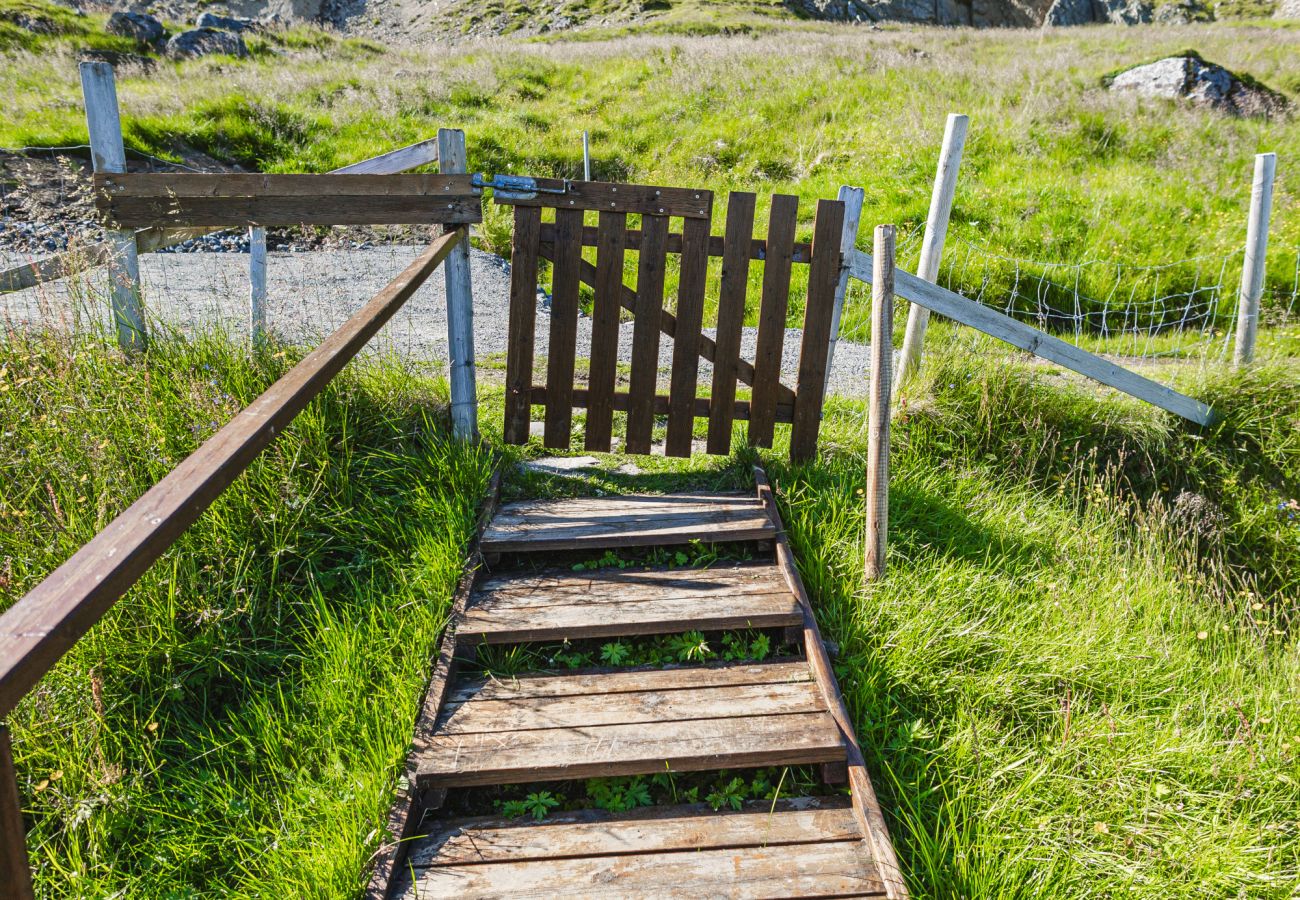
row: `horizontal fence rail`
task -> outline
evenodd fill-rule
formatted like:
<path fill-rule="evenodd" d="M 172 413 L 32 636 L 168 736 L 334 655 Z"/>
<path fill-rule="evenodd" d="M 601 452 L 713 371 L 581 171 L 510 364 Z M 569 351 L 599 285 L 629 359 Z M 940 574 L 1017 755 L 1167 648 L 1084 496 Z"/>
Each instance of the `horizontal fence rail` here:
<path fill-rule="evenodd" d="M 462 227 L 440 236 L 426 251 L 297 365 L 114 520 L 53 573 L 0 617 L 0 717 L 7 716 L 34 685 L 107 611 L 326 386 L 433 273 L 467 235 Z"/>

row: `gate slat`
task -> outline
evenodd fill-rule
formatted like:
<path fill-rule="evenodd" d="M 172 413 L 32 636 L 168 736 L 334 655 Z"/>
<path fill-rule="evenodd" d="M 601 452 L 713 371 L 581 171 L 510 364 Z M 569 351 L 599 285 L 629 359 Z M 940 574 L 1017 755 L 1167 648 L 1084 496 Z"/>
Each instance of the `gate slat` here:
<path fill-rule="evenodd" d="M 731 411 L 735 396 L 750 255 L 752 246 L 755 196 L 752 192 L 732 192 L 729 197 L 719 298 L 712 391 L 713 401 L 708 432 L 707 453 L 717 455 L 726 455 L 730 453 L 732 425 Z"/>
<path fill-rule="evenodd" d="M 815 221 L 811 262 L 790 447 L 792 461 L 808 460 L 815 455 L 825 391 L 830 332 L 835 293 L 841 266 L 840 242 L 845 212 L 843 202 L 819 199 Z"/>
<path fill-rule="evenodd" d="M 556 213 L 556 240 L 553 272 L 551 322 L 548 355 L 547 392 L 548 400 L 545 417 L 544 444 L 547 448 L 568 449 L 570 445 L 572 417 L 572 395 L 575 370 L 577 320 L 582 243 L 583 211 L 574 209 L 558 209 Z"/>
<path fill-rule="evenodd" d="M 506 443 L 523 444 L 528 440 L 531 415 L 530 400 L 533 374 L 539 240 L 541 208 L 516 207 L 511 257 L 511 279 L 506 374 L 505 418 L 503 436 Z"/>
<path fill-rule="evenodd" d="M 611 448 L 613 397 L 616 381 L 626 232 L 626 214 L 602 211 L 599 216 L 594 306 L 593 311 L 585 447 L 588 451 L 609 452 Z"/>
<path fill-rule="evenodd" d="M 667 216 L 643 216 L 643 233 L 638 270 L 636 309 L 634 315 L 633 343 L 629 391 L 630 399 L 627 423 L 626 449 L 628 453 L 649 454 L 654 418 L 654 401 L 657 385 L 659 341 L 659 317 L 663 307 L 667 237 L 669 220 Z"/>
<path fill-rule="evenodd" d="M 775 413 L 787 314 L 798 210 L 798 198 L 790 195 L 773 195 L 771 206 L 764 264 L 764 273 L 755 360 L 755 369 L 748 434 L 748 441 L 751 446 L 771 447 L 774 436 Z"/>
<path fill-rule="evenodd" d="M 683 235 L 675 327 L 667 434 L 664 454 L 668 456 L 687 457 L 691 455 L 700 350 L 700 337 L 708 267 L 711 219 L 686 219 L 683 223 Z"/>

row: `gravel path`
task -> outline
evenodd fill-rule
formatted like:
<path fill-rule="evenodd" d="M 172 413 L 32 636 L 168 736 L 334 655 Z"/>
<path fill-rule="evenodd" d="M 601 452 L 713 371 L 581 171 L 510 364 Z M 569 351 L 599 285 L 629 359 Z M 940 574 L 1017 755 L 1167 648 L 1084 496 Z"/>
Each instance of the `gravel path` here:
<path fill-rule="evenodd" d="M 423 247 L 392 245 L 360 250 L 337 250 L 268 254 L 268 325 L 275 334 L 292 341 L 311 341 L 333 330 L 420 253 Z M 219 328 L 245 339 L 248 334 L 247 254 L 235 253 L 190 253 L 186 254 L 149 254 L 141 257 L 142 282 L 151 316 L 187 334 L 207 328 Z M 443 277 L 436 272 L 372 342 L 371 353 L 395 352 L 413 360 L 445 361 L 447 349 Z M 476 356 L 488 365 L 480 377 L 498 379 L 506 348 L 509 288 L 507 263 L 491 254 L 473 251 L 471 263 L 474 292 Z M 11 322 L 68 322 L 73 304 L 104 311 L 102 277 L 90 276 L 0 296 L 0 316 Z M 838 343 L 831 380 L 832 394 L 864 395 L 869 364 L 867 346 L 842 340 Z M 782 362 L 783 380 L 793 386 L 797 376 L 800 329 L 788 329 Z M 544 357 L 548 344 L 549 302 L 539 295 L 536 354 Z M 666 391 L 673 344 L 666 337 L 660 344 L 660 384 Z M 626 321 L 620 328 L 619 360 L 626 365 L 631 360 L 632 324 Z M 757 329 L 746 327 L 742 337 L 742 355 L 753 360 Z M 578 347 L 590 347 L 591 319 L 582 315 L 578 325 Z M 701 359 L 700 382 L 711 378 L 711 364 Z"/>

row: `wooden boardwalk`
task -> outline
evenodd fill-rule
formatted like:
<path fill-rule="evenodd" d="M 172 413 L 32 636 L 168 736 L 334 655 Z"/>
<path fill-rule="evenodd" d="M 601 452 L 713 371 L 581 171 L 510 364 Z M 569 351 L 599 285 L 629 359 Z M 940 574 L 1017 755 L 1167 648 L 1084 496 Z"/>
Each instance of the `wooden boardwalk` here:
<path fill-rule="evenodd" d="M 370 897 L 905 897 L 894 853 L 764 476 L 757 470 L 758 494 L 686 493 L 523 502 L 505 505 L 484 523 L 474 560 L 493 563 L 466 574 L 416 732 L 404 790 L 394 810 L 390 829 L 402 839 L 384 848 L 369 888 Z M 448 815 L 440 811 L 449 790 L 599 777 L 743 769 L 784 765 L 816 766 L 826 783 L 850 785 L 852 796 L 787 797 L 720 812 L 702 804 L 647 808 L 623 813 L 587 810 L 552 815 L 542 822 Z M 456 675 L 456 665 L 485 645 L 739 629 L 773 629 L 804 652 L 769 661 L 530 673 L 506 680 Z M 597 569 L 545 568 L 546 553 L 680 545 L 694 541 L 750 544 L 752 559 L 697 568 Z"/>

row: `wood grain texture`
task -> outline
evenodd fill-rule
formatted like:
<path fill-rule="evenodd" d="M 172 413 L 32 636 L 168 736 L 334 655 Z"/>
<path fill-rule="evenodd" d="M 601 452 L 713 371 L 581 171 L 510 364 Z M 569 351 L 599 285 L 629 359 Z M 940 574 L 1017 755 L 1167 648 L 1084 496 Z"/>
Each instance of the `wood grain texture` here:
<path fill-rule="evenodd" d="M 681 254 L 685 248 L 687 227 L 684 220 L 683 232 L 670 232 L 667 239 L 668 253 Z M 794 242 L 792 261 L 797 264 L 807 264 L 811 258 L 810 252 L 811 246 L 808 242 Z M 720 235 L 712 235 L 707 238 L 707 256 L 720 258 L 723 254 L 724 238 Z M 639 250 L 642 238 L 641 229 L 627 229 L 625 236 L 624 246 L 630 251 Z M 765 238 L 752 238 L 750 255 L 751 259 L 762 260 L 766 258 L 767 246 Z M 596 246 L 598 241 L 598 229 L 587 225 L 583 232 L 583 246 Z M 541 243 L 546 246 L 554 241 L 553 224 L 543 224 L 541 234 Z"/>
<path fill-rule="evenodd" d="M 659 341 L 659 318 L 663 310 L 668 218 L 664 216 L 644 216 L 644 237 L 639 255 L 636 305 L 634 311 L 633 339 L 625 452 L 649 454 L 654 421 L 654 403 L 658 377 Z"/>
<path fill-rule="evenodd" d="M 701 331 L 706 289 L 711 221 L 707 219 L 684 219 L 671 372 L 665 456 L 688 457 L 692 450 L 699 362 L 701 351 Z"/>
<path fill-rule="evenodd" d="M 480 200 L 476 197 L 458 196 L 425 197 L 354 194 L 322 197 L 296 196 L 156 198 L 117 197 L 99 207 L 109 223 L 122 229 L 158 225 L 169 227 L 212 226 L 216 227 L 285 226 L 300 224 L 337 225 L 430 224 L 460 225 L 481 222 Z"/>
<path fill-rule="evenodd" d="M 836 288 L 839 278 L 842 257 L 840 248 L 845 210 L 843 202 L 819 200 L 814 225 L 813 258 L 810 267 L 790 449 L 791 460 L 798 462 L 810 459 L 816 451 L 826 384 L 826 371 Z"/>
<path fill-rule="evenodd" d="M 16 773 L 8 727 L 0 721 L 0 885 L 3 889 L 0 894 L 12 900 L 31 900 L 34 895 L 26 843 L 26 831 L 21 809 Z"/>
<path fill-rule="evenodd" d="M 547 374 L 547 401 L 545 418 L 544 445 L 549 448 L 568 449 L 571 441 L 573 384 L 575 373 L 577 324 L 579 301 L 579 268 L 582 263 L 580 235 L 583 213 L 579 210 L 562 209 L 556 212 L 558 241 L 554 258 Z"/>
<path fill-rule="evenodd" d="M 798 213 L 798 198 L 790 195 L 774 195 L 771 201 L 755 357 L 755 373 L 747 438 L 751 446 L 771 447 L 774 436 L 775 414 L 777 403 L 777 387 L 780 383 L 782 354 L 790 288 L 794 242 Z"/>
<path fill-rule="evenodd" d="M 599 218 L 599 235 L 594 292 L 589 372 L 586 407 L 585 449 L 596 452 L 608 452 L 611 448 L 612 435 L 613 395 L 617 379 L 618 347 L 624 265 L 624 250 L 623 239 L 626 232 L 626 214 L 601 212 Z"/>
<path fill-rule="evenodd" d="M 899 296 L 1026 351 L 1201 425 L 1213 425 L 1220 418 L 1209 406 L 1053 336 L 1024 324 L 1002 313 L 897 268 L 895 274 L 895 293 Z M 852 275 L 867 284 L 872 282 L 873 256 L 856 250 L 850 260 Z"/>
<path fill-rule="evenodd" d="M 512 244 L 508 336 L 506 362 L 506 387 L 503 438 L 507 443 L 522 444 L 528 440 L 531 414 L 531 390 L 534 360 L 538 271 L 537 233 L 540 223 L 540 208 L 516 208 Z"/>
<path fill-rule="evenodd" d="M 588 181 L 571 181 L 549 178 L 537 178 L 534 183 L 540 188 L 564 193 L 538 193 L 533 199 L 515 199 L 504 197 L 498 191 L 494 196 L 494 202 L 519 206 L 550 207 L 560 210 L 592 210 L 649 215 L 673 216 L 687 218 L 710 218 L 713 194 L 709 190 Z"/>
<path fill-rule="evenodd" d="M 473 316 L 473 298 L 468 236 L 451 251 L 444 263 L 448 340 L 448 378 L 450 387 L 452 434 L 458 441 L 478 441 L 478 415 Z M 440 165 L 443 178 L 463 177 L 467 170 L 465 135 L 460 129 L 439 129 L 438 136 Z"/>
<path fill-rule="evenodd" d="M 518 502 L 504 505 L 483 537 L 484 552 L 550 551 L 559 549 L 600 548 L 679 544 L 698 540 L 706 542 L 761 540 L 771 536 L 773 527 L 762 506 L 749 496 L 724 493 L 689 493 L 666 495 L 634 495 L 587 499 L 567 499 Z"/>
<path fill-rule="evenodd" d="M 734 191 L 729 196 L 715 338 L 716 348 L 710 397 L 715 401 L 710 411 L 706 452 L 717 455 L 730 454 L 732 428 L 731 405 L 735 398 L 750 258 L 753 234 L 755 195 L 751 193 Z"/>
<path fill-rule="evenodd" d="M 880 225 L 874 231 L 875 262 L 872 297 L 870 363 L 868 404 L 869 410 L 866 497 L 865 579 L 876 580 L 884 574 L 887 548 L 891 404 L 894 267 L 895 232 L 892 225 Z"/>
<path fill-rule="evenodd" d="M 94 180 L 97 201 L 192 199 L 220 200 L 262 198 L 305 198 L 324 202 L 336 197 L 356 198 L 361 197 L 406 199 L 422 198 L 428 203 L 442 198 L 475 198 L 479 191 L 472 186 L 470 174 L 255 174 L 237 173 L 203 174 L 186 172 L 176 173 L 96 173 Z"/>
<path fill-rule="evenodd" d="M 113 521 L 42 582 L 0 616 L 0 716 L 7 715 L 47 670 L 77 641 L 222 492 L 362 348 L 442 262 L 466 232 L 457 229 L 441 237 L 312 352 Z"/>

